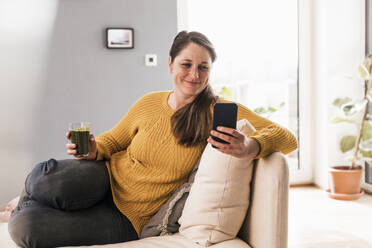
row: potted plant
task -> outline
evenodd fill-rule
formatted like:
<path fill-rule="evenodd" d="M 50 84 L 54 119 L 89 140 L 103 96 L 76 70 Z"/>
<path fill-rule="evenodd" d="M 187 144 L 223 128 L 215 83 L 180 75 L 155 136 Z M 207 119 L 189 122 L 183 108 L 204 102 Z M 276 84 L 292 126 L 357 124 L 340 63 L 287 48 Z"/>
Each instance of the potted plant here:
<path fill-rule="evenodd" d="M 357 199 L 363 194 L 361 187 L 361 180 L 363 169 L 363 164 L 368 163 L 372 163 L 372 119 L 368 112 L 368 105 L 372 98 L 371 83 L 372 67 L 371 63 L 372 53 L 366 56 L 363 64 L 359 65 L 358 69 L 358 73 L 363 81 L 363 90 L 364 94 L 363 99 L 354 101 L 348 97 L 335 99 L 333 105 L 341 109 L 343 114 L 343 117 L 335 117 L 332 121 L 332 123 L 348 123 L 356 125 L 357 135 L 346 135 L 342 137 L 339 143 L 340 149 L 343 153 L 352 152 L 352 154 L 349 158 L 351 165 L 343 166 L 333 166 L 329 168 L 330 178 L 330 188 L 328 191 L 331 198 L 348 200 Z"/>

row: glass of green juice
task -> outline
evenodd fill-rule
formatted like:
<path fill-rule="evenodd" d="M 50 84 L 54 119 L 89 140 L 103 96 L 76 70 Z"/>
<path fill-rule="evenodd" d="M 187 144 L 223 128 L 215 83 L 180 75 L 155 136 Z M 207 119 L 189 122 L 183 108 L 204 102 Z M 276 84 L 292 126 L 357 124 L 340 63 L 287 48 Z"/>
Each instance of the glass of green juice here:
<path fill-rule="evenodd" d="M 88 122 L 71 122 L 73 123 L 69 123 L 70 139 L 70 140 L 72 144 L 76 144 L 76 152 L 75 156 L 80 157 L 87 156 L 89 153 L 89 149 L 90 145 L 89 141 L 90 133 L 90 128 L 91 124 Z"/>

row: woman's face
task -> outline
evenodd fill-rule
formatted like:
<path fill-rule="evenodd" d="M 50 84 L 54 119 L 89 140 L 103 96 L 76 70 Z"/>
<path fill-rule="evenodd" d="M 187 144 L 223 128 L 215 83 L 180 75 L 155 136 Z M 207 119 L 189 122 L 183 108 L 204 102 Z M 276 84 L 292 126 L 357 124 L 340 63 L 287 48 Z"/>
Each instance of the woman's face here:
<path fill-rule="evenodd" d="M 206 86 L 208 82 L 209 78 L 210 71 L 212 63 L 211 58 L 207 49 L 194 43 L 189 43 L 174 59 L 173 63 L 171 62 L 171 58 L 169 58 L 169 64 L 170 72 L 173 76 L 174 84 L 174 89 L 178 96 L 182 96 L 186 98 L 194 97 L 200 93 Z"/>

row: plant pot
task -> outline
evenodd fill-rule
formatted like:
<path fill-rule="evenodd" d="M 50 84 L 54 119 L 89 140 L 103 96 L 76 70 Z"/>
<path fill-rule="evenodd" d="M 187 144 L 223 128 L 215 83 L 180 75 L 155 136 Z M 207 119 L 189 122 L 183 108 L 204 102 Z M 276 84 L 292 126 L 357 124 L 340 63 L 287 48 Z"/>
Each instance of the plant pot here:
<path fill-rule="evenodd" d="M 330 186 L 329 195 L 331 198 L 338 199 L 346 200 L 359 199 L 363 192 L 361 190 L 361 182 L 362 174 L 363 170 L 361 166 L 356 167 L 352 169 L 348 166 L 334 166 L 329 168 L 330 182 Z"/>

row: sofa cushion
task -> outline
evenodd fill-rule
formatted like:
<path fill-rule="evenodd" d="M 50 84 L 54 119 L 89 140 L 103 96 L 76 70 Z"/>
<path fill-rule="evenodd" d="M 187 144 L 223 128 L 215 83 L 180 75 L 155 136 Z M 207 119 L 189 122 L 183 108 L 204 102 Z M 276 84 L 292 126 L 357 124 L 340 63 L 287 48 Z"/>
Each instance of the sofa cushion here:
<path fill-rule="evenodd" d="M 189 194 L 190 189 L 195 177 L 199 164 L 200 159 L 194 167 L 189 176 L 188 181 L 175 191 L 165 204 L 161 207 L 158 211 L 142 229 L 140 237 L 143 238 L 155 236 L 164 235 L 175 233 L 179 231 L 179 225 L 178 221 L 182 213 L 183 208 L 186 200 Z"/>
<path fill-rule="evenodd" d="M 244 220 L 249 205 L 250 193 L 250 184 L 252 176 L 253 164 L 252 159 L 242 158 L 238 158 L 222 153 L 208 144 L 203 153 L 200 161 L 199 168 L 184 207 L 180 221 L 180 233 L 203 246 L 207 246 L 227 240 L 235 238 Z M 237 129 L 247 136 L 256 129 L 246 120 L 244 119 L 237 122 Z"/>
<path fill-rule="evenodd" d="M 8 223 L 0 223 L 0 247 L 3 248 L 3 247 L 10 248 L 17 248 L 17 246 L 13 241 L 10 236 L 10 235 L 8 231 Z"/>
<path fill-rule="evenodd" d="M 134 241 L 127 242 L 121 243 L 104 245 L 84 246 L 73 247 L 75 248 L 81 247 L 98 248 L 160 248 L 200 248 L 200 246 L 196 244 L 191 240 L 177 233 L 173 235 L 167 235 L 163 236 L 151 237 Z M 0 223 L 0 247 L 13 248 L 17 248 L 16 244 L 12 240 L 8 232 L 8 223 Z M 223 242 L 209 248 L 251 248 L 245 242 L 238 238 Z"/>
<path fill-rule="evenodd" d="M 191 240 L 178 233 L 177 233 L 173 235 L 168 235 L 152 237 L 147 238 L 129 242 L 113 244 L 105 245 L 89 246 L 89 248 L 202 248 Z M 250 248 L 250 246 L 240 239 L 237 238 L 232 240 L 226 241 L 215 245 L 209 248 Z"/>

